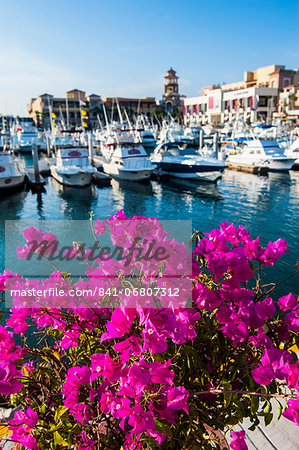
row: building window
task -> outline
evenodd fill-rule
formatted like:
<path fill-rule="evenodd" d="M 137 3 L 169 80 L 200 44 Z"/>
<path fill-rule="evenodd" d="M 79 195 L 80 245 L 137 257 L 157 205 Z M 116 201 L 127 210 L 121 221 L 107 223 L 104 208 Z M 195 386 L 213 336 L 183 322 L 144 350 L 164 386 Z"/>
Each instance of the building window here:
<path fill-rule="evenodd" d="M 259 99 L 259 106 L 262 107 L 266 107 L 268 103 L 267 100 L 268 100 L 267 97 L 263 96 L 260 96 Z"/>
<path fill-rule="evenodd" d="M 283 81 L 283 87 L 286 87 L 290 85 L 291 84 L 291 80 L 289 78 L 285 78 Z"/>

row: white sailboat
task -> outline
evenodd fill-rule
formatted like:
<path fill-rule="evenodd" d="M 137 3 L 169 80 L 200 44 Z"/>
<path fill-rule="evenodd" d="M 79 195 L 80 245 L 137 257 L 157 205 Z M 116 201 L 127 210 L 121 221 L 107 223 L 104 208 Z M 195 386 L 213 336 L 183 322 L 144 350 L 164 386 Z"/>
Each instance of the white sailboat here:
<path fill-rule="evenodd" d="M 88 152 L 87 148 L 81 148 L 70 147 L 66 148 L 58 148 L 56 152 L 55 164 L 50 167 L 51 174 L 56 180 L 62 184 L 70 186 L 76 186 L 80 187 L 89 185 L 95 172 L 95 168 L 90 164 Z"/>

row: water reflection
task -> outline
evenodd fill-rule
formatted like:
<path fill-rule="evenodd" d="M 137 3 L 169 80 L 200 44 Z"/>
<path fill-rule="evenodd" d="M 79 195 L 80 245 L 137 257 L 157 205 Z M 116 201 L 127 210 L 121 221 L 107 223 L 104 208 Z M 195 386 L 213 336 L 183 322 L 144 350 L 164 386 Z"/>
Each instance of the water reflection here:
<path fill-rule="evenodd" d="M 97 203 L 97 198 L 95 186 L 91 185 L 84 187 L 77 188 L 63 185 L 53 178 L 51 178 L 51 183 L 55 191 L 61 199 L 60 206 L 60 211 L 66 219 L 78 219 L 82 218 L 86 219 L 91 211 L 93 210 Z"/>
<path fill-rule="evenodd" d="M 4 192 L 0 192 L 0 220 L 15 220 L 19 218 L 24 205 L 24 201 L 28 193 L 24 191 L 22 187 L 18 191 Z"/>
<path fill-rule="evenodd" d="M 176 178 L 178 179 L 174 179 L 162 181 L 163 186 L 167 189 L 170 189 L 176 192 L 184 194 L 190 194 L 197 197 L 213 202 L 214 201 L 219 201 L 223 199 L 218 187 L 216 184 L 212 183 L 199 182 L 195 180 L 187 180 Z"/>
<path fill-rule="evenodd" d="M 124 180 L 114 180 L 114 178 L 111 182 L 112 192 L 114 199 L 121 207 L 121 209 L 130 209 L 130 216 L 134 215 L 145 216 L 146 214 L 146 205 L 147 197 L 152 197 L 154 193 L 151 181 L 143 183 Z"/>

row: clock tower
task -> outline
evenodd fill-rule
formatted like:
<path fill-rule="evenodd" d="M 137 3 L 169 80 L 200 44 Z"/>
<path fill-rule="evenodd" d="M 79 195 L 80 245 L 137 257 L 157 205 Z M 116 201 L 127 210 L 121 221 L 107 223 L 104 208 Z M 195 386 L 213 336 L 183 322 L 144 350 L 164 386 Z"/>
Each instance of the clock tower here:
<path fill-rule="evenodd" d="M 176 75 L 176 71 L 171 68 L 166 72 L 166 76 L 164 78 L 164 88 L 163 101 L 164 107 L 166 111 L 172 113 L 175 107 L 179 107 L 180 105 L 180 98 L 178 82 L 178 76 Z"/>

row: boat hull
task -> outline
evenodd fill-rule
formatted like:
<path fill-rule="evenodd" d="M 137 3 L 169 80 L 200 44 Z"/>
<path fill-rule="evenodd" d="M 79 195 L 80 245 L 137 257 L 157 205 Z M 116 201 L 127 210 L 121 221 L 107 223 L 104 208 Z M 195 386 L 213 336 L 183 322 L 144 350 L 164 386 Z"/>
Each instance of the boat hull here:
<path fill-rule="evenodd" d="M 51 169 L 51 175 L 60 183 L 67 186 L 83 187 L 88 185 L 91 184 L 93 173 L 80 172 L 73 174 L 68 174 L 62 173 L 56 170 L 54 166 Z"/>
<path fill-rule="evenodd" d="M 24 183 L 25 178 L 25 174 L 19 174 L 21 175 L 17 175 L 9 177 L 0 177 L 0 190 L 6 190 L 16 188 L 22 186 Z"/>
<path fill-rule="evenodd" d="M 218 169 L 218 168 L 212 165 L 195 165 L 179 164 L 163 163 L 155 162 L 160 170 L 162 175 L 165 174 L 175 178 L 190 180 L 200 180 L 210 182 L 214 182 L 218 180 L 221 176 L 223 169 L 222 167 Z"/>
<path fill-rule="evenodd" d="M 290 158 L 282 159 L 275 158 L 270 160 L 269 171 L 288 171 L 293 167 L 295 160 Z"/>
<path fill-rule="evenodd" d="M 154 169 L 139 169 L 135 170 L 123 169 L 120 168 L 115 165 L 103 163 L 103 169 L 105 173 L 116 179 L 122 180 L 133 181 L 140 181 L 149 179 Z"/>

